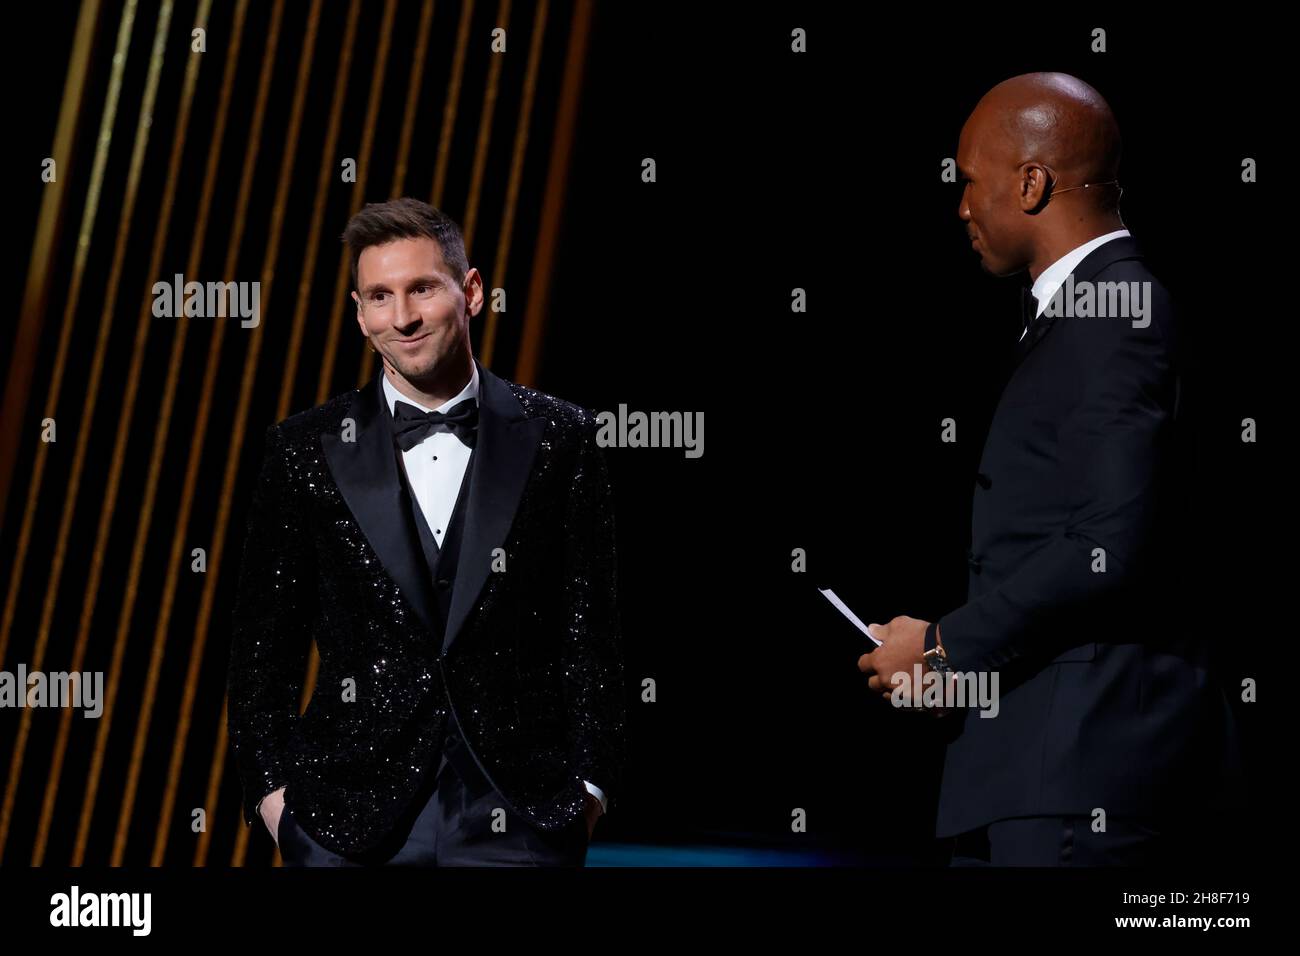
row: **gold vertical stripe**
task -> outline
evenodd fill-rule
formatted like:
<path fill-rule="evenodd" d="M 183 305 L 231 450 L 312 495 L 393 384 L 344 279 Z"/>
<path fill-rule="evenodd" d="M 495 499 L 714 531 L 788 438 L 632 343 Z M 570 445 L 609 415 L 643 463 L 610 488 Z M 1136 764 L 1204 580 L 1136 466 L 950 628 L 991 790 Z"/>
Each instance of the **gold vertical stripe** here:
<path fill-rule="evenodd" d="M 52 417 L 56 411 L 75 312 L 78 304 L 95 223 L 129 49 L 137 0 L 127 0 L 120 20 L 109 84 L 98 134 L 87 194 L 84 203 L 60 338 L 45 404 L 44 417 Z M 48 445 L 42 441 L 38 446 L 31 479 L 27 482 L 28 494 L 3 616 L 0 626 L 0 660 L 5 659 L 19 589 L 46 457 Z M 3 850 L 8 820 L 7 816 L 0 820 L 0 854 Z"/>
<path fill-rule="evenodd" d="M 0 411 L 0 530 L 3 525 L 22 429 L 51 286 L 53 261 L 70 192 L 65 186 L 72 169 L 78 118 L 83 104 L 100 7 L 99 0 L 83 0 L 74 37 L 51 154 L 55 162 L 55 181 L 44 184 L 36 232 L 32 242 L 26 283 Z M 0 661 L 4 660 L 5 645 L 0 640 Z"/>
<path fill-rule="evenodd" d="M 402 195 L 422 83 L 434 8 L 433 0 L 424 0 L 412 61 L 410 76 L 407 89 L 406 107 L 390 191 L 390 198 L 396 198 Z"/>
<path fill-rule="evenodd" d="M 339 170 L 338 142 L 350 74 L 359 13 L 359 0 L 351 0 L 330 109 L 330 117 L 318 172 L 312 218 L 305 235 L 306 250 L 304 257 L 285 367 L 275 413 L 276 422 L 287 416 L 292 398 L 293 384 L 296 378 L 298 358 L 305 330 L 318 254 L 324 240 L 324 212 L 331 186 Z"/>
<path fill-rule="evenodd" d="M 551 157 L 535 248 L 536 254 L 526 307 L 522 337 L 515 378 L 520 384 L 533 385 L 540 362 L 541 343 L 547 312 L 547 301 L 564 198 L 584 69 L 592 9 L 591 0 L 579 0 L 575 6 Z"/>
<path fill-rule="evenodd" d="M 491 52 L 483 103 L 480 109 L 480 118 L 462 231 L 467 254 L 472 249 L 477 223 L 485 167 L 490 146 L 491 134 L 499 88 L 499 81 L 504 55 Z M 497 21 L 499 27 L 509 33 L 510 0 L 500 0 Z"/>
<path fill-rule="evenodd" d="M 352 198 L 349 207 L 351 216 L 359 211 L 364 199 L 373 144 L 384 84 L 384 76 L 397 0 L 386 0 L 384 18 L 382 22 L 380 41 L 372 74 L 361 145 L 357 159 L 357 180 L 350 186 Z M 331 310 L 322 357 L 315 400 L 317 404 L 324 402 L 329 396 L 341 330 L 342 318 L 350 280 L 350 255 L 345 247 L 340 249 L 335 288 L 331 303 Z M 304 692 L 309 698 L 318 662 L 317 658 L 313 653 Z"/>
<path fill-rule="evenodd" d="M 320 20 L 321 0 L 313 0 L 309 13 L 293 102 L 271 220 L 270 233 L 261 273 L 263 295 L 268 303 L 278 259 L 285 215 L 293 174 Z M 210 846 L 211 827 L 216 821 L 227 750 L 226 721 L 226 702 L 223 694 L 222 708 L 209 773 L 208 785 L 203 805 L 206 809 L 209 826 L 199 836 L 193 862 L 195 866 L 205 865 Z M 164 860 L 169 831 L 160 827 L 156 836 L 152 865 L 161 866 Z M 247 833 L 247 827 L 240 827 L 240 831 Z"/>
<path fill-rule="evenodd" d="M 474 0 L 467 0 L 462 9 L 459 23 L 454 57 L 444 104 L 443 119 L 438 141 L 438 152 L 430 203 L 440 209 L 447 174 L 460 94 L 468 51 L 469 37 L 475 5 Z"/>
<path fill-rule="evenodd" d="M 440 209 L 451 155 L 451 147 L 466 62 L 475 1 L 469 0 L 462 5 L 458 27 L 454 54 L 444 102 L 432 191 L 430 203 Z M 375 354 L 367 347 L 362 352 L 358 381 L 363 384 L 371 378 Z"/>
<path fill-rule="evenodd" d="M 129 438 L 140 374 L 151 325 L 149 288 L 159 272 L 168 233 L 195 89 L 202 59 L 201 55 L 191 54 L 186 70 L 169 165 L 149 267 L 146 273 L 146 292 L 137 325 L 137 334 L 125 393 L 122 402 L 105 493 L 102 498 L 99 527 L 94 549 L 95 560 L 86 584 L 81 619 L 75 642 L 71 672 L 81 674 L 99 585 L 104 553 Z M 65 707 L 60 714 L 59 725 L 33 851 L 32 864 L 41 866 L 53 817 L 67 743 L 73 719 L 73 710 Z M 138 587 L 139 575 L 152 514 L 151 502 L 157 485 L 160 457 L 156 453 L 146 492 L 136 524 L 136 536 L 119 623 L 117 646 L 122 647 Z M 205 28 L 212 0 L 201 0 L 195 26 Z"/>
<path fill-rule="evenodd" d="M 424 68 L 424 62 L 427 57 L 428 41 L 434 8 L 433 0 L 425 0 L 413 58 L 413 65 L 407 91 L 406 108 L 390 191 L 390 198 L 396 198 L 402 195 L 408 163 L 409 152 L 419 100 Z M 368 382 L 373 372 L 372 349 L 364 348 L 361 352 L 357 382 L 358 388 Z"/>
<path fill-rule="evenodd" d="M 380 40 L 372 75 L 361 145 L 357 159 L 357 180 L 351 185 L 352 195 L 349 214 L 355 214 L 363 203 L 378 116 L 381 107 L 385 71 L 396 9 L 396 0 L 386 0 L 384 17 L 381 25 Z M 350 276 L 350 260 L 347 249 L 340 249 L 336 282 L 318 379 L 316 403 L 320 404 L 328 398 L 341 330 L 342 318 Z M 318 649 L 312 647 L 302 691 L 302 708 L 313 693 L 319 666 Z"/>
<path fill-rule="evenodd" d="M 126 182 L 123 203 L 113 249 L 113 257 L 103 300 L 106 306 L 102 313 L 79 424 L 77 443 L 67 487 L 65 506 L 56 541 L 56 556 L 48 583 L 40 630 L 42 634 L 49 628 L 58 601 L 67 540 L 75 515 L 76 502 L 84 469 L 89 438 L 93 431 L 94 418 L 115 312 L 115 305 L 121 279 L 147 149 L 173 8 L 172 0 L 165 0 L 160 6 Z M 107 534 L 106 524 L 112 514 L 111 509 L 102 513 L 96 547 L 91 556 L 90 576 L 97 578 L 104 560 L 103 542 Z M 106 701 L 102 720 L 107 721 L 116 687 L 110 676 L 106 682 Z M 80 627 L 88 629 L 90 608 L 87 600 L 83 605 Z M 87 820 L 88 801 L 82 808 L 82 820 Z M 109 489 L 104 498 L 116 493 L 116 489 Z"/>
<path fill-rule="evenodd" d="M 506 288 L 509 252 L 513 234 L 515 212 L 520 190 L 539 69 L 549 9 L 548 0 L 541 0 L 537 8 L 524 83 L 522 100 L 516 129 L 511 166 L 504 205 L 502 222 L 498 231 L 497 244 L 493 261 L 493 287 Z M 488 306 L 485 314 L 484 329 L 479 351 L 480 362 L 486 367 L 490 367 L 494 350 L 499 315 Z"/>
<path fill-rule="evenodd" d="M 286 416 L 292 393 L 292 385 L 296 375 L 297 358 L 310 299 L 317 254 L 323 233 L 324 209 L 334 171 L 338 136 L 345 102 L 360 9 L 359 0 L 351 0 L 341 48 L 330 110 L 330 118 L 322 150 L 311 223 L 306 233 L 306 248 L 300 274 L 293 325 L 284 368 L 281 377 L 281 389 L 274 420 L 279 421 Z M 237 832 L 231 865 L 242 865 L 251 828 L 241 826 Z M 233 453 L 237 460 L 243 441 L 244 424 L 241 416 Z M 226 722 L 223 716 L 219 732 L 219 747 L 225 748 Z M 255 346 L 260 350 L 260 339 Z"/>
<path fill-rule="evenodd" d="M 112 137 L 138 0 L 126 0 L 119 26 L 107 93 L 75 253 L 72 277 L 46 400 L 44 417 L 53 417 L 57 407 L 97 211 Z M 0 660 L 6 651 L 32 531 L 44 467 L 49 445 L 43 442 L 38 445 L 15 556 L 3 618 L 0 624 Z M 24 709 L 20 719 L 5 785 L 4 801 L 0 808 L 0 858 L 7 840 L 31 722 L 31 709 Z M 49 633 L 44 627 L 37 635 L 29 667 L 33 671 L 42 669 Z"/>
<path fill-rule="evenodd" d="M 163 395 L 159 403 L 147 480 L 136 532 L 124 601 L 120 612 L 116 648 L 120 650 L 127 640 L 157 492 L 186 338 L 187 320 L 181 315 L 173 341 Z M 217 160 L 223 139 L 232 83 L 247 2 L 236 8 L 235 33 L 228 60 L 205 181 L 199 207 L 197 241 L 192 247 L 187 273 L 193 275 L 199 268 L 203 229 L 210 207 Z M 173 153 L 161 208 L 163 212 L 147 277 L 150 282 L 159 274 L 179 172 L 195 84 L 203 54 L 192 53 L 187 68 L 181 111 L 178 118 L 179 135 L 173 146 Z M 133 804 L 139 763 L 147 740 L 147 728 L 165 651 L 165 632 L 157 631 L 154 640 L 142 711 L 139 715 L 116 839 L 120 844 Z M 147 293 L 141 306 L 140 329 L 130 374 L 131 387 L 124 405 L 130 415 L 134 405 L 134 389 L 145 355 L 145 338 L 150 327 L 150 298 Z M 206 27 L 212 0 L 202 0 L 195 26 Z M 123 423 L 117 446 L 125 450 L 129 417 Z M 173 553 L 171 565 L 179 567 L 182 558 Z M 114 666 L 120 670 L 120 654 L 115 653 Z M 121 466 L 115 458 L 114 472 Z"/>
<path fill-rule="evenodd" d="M 222 276 L 232 278 L 238 265 L 238 254 L 242 243 L 264 120 L 271 76 L 270 66 L 278 40 L 283 8 L 283 0 L 278 0 L 272 8 L 261 73 L 249 130 L 238 195 L 235 201 Z M 192 431 L 185 483 L 182 488 L 175 528 L 176 536 L 187 534 L 194 494 L 194 487 L 210 412 L 213 384 L 220 359 L 227 321 L 213 323 L 213 342 L 206 350 L 207 362 L 204 380 L 199 389 L 200 400 Z M 157 627 L 164 635 L 169 627 L 172 602 L 182 561 L 173 560 L 167 570 Z M 181 707 L 182 719 L 174 731 L 173 746 L 183 746 L 189 725 L 184 721 L 186 701 L 193 693 L 193 675 L 195 664 L 192 655 Z M 190 654 L 202 647 L 202 630 L 211 584 L 210 574 L 205 574 L 195 641 Z M 175 796 L 169 786 L 161 803 L 162 826 L 166 826 L 172 810 L 168 796 Z M 119 865 L 126 847 L 120 829 L 114 844 L 112 862 Z M 219 554 L 212 550 L 209 556 L 209 566 L 219 562 Z M 92 782 L 97 784 L 101 764 L 96 763 Z M 175 753 L 173 748 L 173 763 L 168 770 L 174 769 Z M 173 539 L 173 555 L 177 542 Z M 97 749 L 97 758 L 103 752 Z"/>

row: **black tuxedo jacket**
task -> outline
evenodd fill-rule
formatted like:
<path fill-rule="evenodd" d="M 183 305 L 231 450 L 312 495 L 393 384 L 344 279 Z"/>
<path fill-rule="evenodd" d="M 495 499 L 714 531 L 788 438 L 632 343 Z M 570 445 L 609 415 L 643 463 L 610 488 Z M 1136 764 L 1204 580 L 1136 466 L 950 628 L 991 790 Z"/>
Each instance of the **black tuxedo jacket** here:
<path fill-rule="evenodd" d="M 449 721 L 456 723 L 484 773 L 515 813 L 543 831 L 561 831 L 584 812 L 587 779 L 616 801 L 622 779 L 625 711 L 615 575 L 612 494 L 593 414 L 575 405 L 506 380 L 479 366 L 479 429 L 443 555 L 457 532 L 455 569 L 432 568 L 397 449 L 380 378 L 270 427 L 249 518 L 233 618 L 228 685 L 228 730 L 242 781 L 244 818 L 252 824 L 261 797 L 284 785 L 297 822 L 320 844 L 337 853 L 359 854 L 381 845 L 439 764 Z M 305 713 L 298 714 L 310 642 L 320 653 L 319 677 Z"/>
<path fill-rule="evenodd" d="M 944 765 L 936 833 L 943 838 L 1010 816 L 1092 814 L 1165 816 L 1187 809 L 1207 771 L 1231 765 L 1235 755 L 1226 696 L 1209 675 L 1210 620 L 1182 618 L 1179 609 L 1195 602 L 1178 570 L 1186 533 L 1182 477 L 1180 329 L 1170 296 L 1148 269 L 1133 238 L 1121 237 L 1094 249 L 1074 270 L 1074 282 L 1150 282 L 1150 324 L 1139 329 L 1130 318 L 1039 315 L 1017 347 L 1016 364 L 993 415 L 974 489 L 967 603 L 938 620 L 940 639 L 956 671 L 999 671 L 1000 712 L 988 719 L 969 709 L 956 712 Z"/>

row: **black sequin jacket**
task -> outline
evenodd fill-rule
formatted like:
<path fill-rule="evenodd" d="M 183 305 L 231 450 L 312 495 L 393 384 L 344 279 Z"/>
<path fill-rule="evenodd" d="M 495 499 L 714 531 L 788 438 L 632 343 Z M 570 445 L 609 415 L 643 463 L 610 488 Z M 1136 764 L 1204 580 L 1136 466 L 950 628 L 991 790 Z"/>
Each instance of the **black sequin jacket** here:
<path fill-rule="evenodd" d="M 587 780 L 599 786 L 613 805 L 622 789 L 625 707 L 616 588 L 612 491 L 591 411 L 499 377 L 480 366 L 478 433 L 450 611 L 441 618 L 435 586 L 416 539 L 393 515 L 403 500 L 378 374 L 372 382 L 268 428 L 262 468 L 249 513 L 233 617 L 228 683 L 228 732 L 243 786 L 243 816 L 251 825 L 261 798 L 284 785 L 298 823 L 318 842 L 336 853 L 359 853 L 378 845 L 395 825 L 438 760 L 451 707 L 477 761 L 514 812 L 544 831 L 562 830 L 584 812 Z M 309 649 L 314 639 L 321 662 L 306 712 L 299 714 Z"/>

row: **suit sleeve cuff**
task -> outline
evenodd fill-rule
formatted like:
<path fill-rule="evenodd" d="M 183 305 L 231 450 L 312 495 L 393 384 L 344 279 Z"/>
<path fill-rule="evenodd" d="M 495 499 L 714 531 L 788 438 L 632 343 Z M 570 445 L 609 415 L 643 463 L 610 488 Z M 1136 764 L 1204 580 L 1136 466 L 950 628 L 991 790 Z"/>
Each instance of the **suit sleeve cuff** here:
<path fill-rule="evenodd" d="M 937 621 L 930 623 L 926 629 L 924 639 L 924 650 L 929 651 L 935 649 L 937 645 L 937 638 L 936 633 L 938 625 Z"/>
<path fill-rule="evenodd" d="M 601 805 L 602 810 L 602 814 L 608 811 L 608 802 L 604 793 L 599 787 L 592 783 L 584 780 L 583 782 L 587 790 L 597 798 Z"/>

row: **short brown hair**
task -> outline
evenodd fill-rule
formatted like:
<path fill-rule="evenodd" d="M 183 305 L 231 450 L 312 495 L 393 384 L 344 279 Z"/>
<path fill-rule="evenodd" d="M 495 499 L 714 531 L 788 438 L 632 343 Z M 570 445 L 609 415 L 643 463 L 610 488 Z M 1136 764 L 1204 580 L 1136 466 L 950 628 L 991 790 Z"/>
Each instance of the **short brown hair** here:
<path fill-rule="evenodd" d="M 443 260 L 459 283 L 463 283 L 469 267 L 462 234 L 458 225 L 449 217 L 428 203 L 407 196 L 378 203 L 368 203 L 349 220 L 341 238 L 350 250 L 352 288 L 360 294 L 357 284 L 357 267 L 360 254 L 365 248 L 404 238 L 432 238 L 439 246 Z"/>

